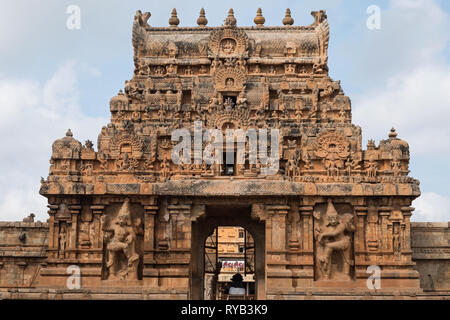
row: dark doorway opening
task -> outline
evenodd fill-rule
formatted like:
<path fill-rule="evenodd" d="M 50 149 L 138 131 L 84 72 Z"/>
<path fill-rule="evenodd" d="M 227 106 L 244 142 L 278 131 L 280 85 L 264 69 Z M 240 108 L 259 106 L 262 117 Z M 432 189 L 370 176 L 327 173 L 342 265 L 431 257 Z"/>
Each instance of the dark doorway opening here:
<path fill-rule="evenodd" d="M 227 205 L 219 205 L 206 207 L 206 214 L 192 224 L 191 282 L 190 297 L 195 300 L 226 299 L 233 299 L 239 295 L 229 295 L 229 288 L 233 275 L 238 274 L 242 275 L 245 292 L 239 299 L 265 299 L 265 223 L 251 218 L 251 206 Z M 228 236 L 233 239 L 228 244 L 225 240 Z M 224 248 L 233 248 L 228 251 Z"/>

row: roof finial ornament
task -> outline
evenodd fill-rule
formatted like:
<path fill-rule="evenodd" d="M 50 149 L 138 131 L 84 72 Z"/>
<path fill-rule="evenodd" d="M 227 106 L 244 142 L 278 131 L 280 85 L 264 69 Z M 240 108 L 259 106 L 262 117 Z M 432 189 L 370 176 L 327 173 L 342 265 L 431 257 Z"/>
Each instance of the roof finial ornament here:
<path fill-rule="evenodd" d="M 228 13 L 228 17 L 225 20 L 225 26 L 229 26 L 233 27 L 236 26 L 237 22 L 236 18 L 234 16 L 234 12 L 232 8 L 231 7 Z"/>
<path fill-rule="evenodd" d="M 151 17 L 151 13 L 149 12 L 145 12 L 143 15 L 142 13 L 139 9 L 136 13 L 135 17 L 135 21 L 142 27 L 144 27 L 148 26 L 148 21 L 150 18 Z"/>
<path fill-rule="evenodd" d="M 397 138 L 398 134 L 396 131 L 397 130 L 393 127 L 390 132 L 389 134 L 389 138 L 392 139 L 393 139 Z"/>
<path fill-rule="evenodd" d="M 321 10 L 319 11 L 312 11 L 311 14 L 314 18 L 315 20 L 312 26 L 315 26 L 320 24 L 327 19 L 327 15 L 325 10 Z"/>
<path fill-rule="evenodd" d="M 255 17 L 254 22 L 258 27 L 262 27 L 263 26 L 265 22 L 265 18 L 262 15 L 262 9 L 260 8 L 258 8 L 257 12 L 257 16 Z"/>
<path fill-rule="evenodd" d="M 285 16 L 282 21 L 282 22 L 285 26 L 289 26 L 294 24 L 294 20 L 291 15 L 291 10 L 288 8 L 287 7 Z"/>
<path fill-rule="evenodd" d="M 205 12 L 204 8 L 201 8 L 200 13 L 200 15 L 198 19 L 197 18 L 197 23 L 199 27 L 205 27 L 207 25 L 208 21 L 208 20 L 206 19 Z"/>
<path fill-rule="evenodd" d="M 179 25 L 180 21 L 177 16 L 177 13 L 176 8 L 173 8 L 172 12 L 171 13 L 171 18 L 169 19 L 169 23 L 171 27 L 177 27 Z"/>

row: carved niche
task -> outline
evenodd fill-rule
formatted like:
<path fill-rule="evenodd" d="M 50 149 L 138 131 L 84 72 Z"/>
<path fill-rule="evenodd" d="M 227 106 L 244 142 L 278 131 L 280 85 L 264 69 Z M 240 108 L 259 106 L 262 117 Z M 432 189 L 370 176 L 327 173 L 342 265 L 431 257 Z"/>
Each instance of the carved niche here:
<path fill-rule="evenodd" d="M 143 152 L 143 144 L 141 140 L 138 136 L 133 133 L 121 132 L 123 133 L 119 133 L 112 138 L 110 144 L 110 153 L 112 158 L 115 159 L 126 153 L 133 159 L 138 159 L 142 158 Z"/>
<path fill-rule="evenodd" d="M 216 89 L 218 91 L 242 91 L 247 80 L 247 77 L 245 69 L 236 65 L 237 66 L 232 66 L 228 67 L 220 68 L 216 71 L 216 79 L 215 77 Z"/>
<path fill-rule="evenodd" d="M 315 207 L 314 212 L 315 271 L 315 280 L 342 280 L 340 281 L 352 280 L 354 276 L 354 246 L 353 235 L 356 229 L 354 222 L 354 215 L 350 206 L 345 204 L 335 205 L 330 199 L 327 204 L 319 204 Z"/>
<path fill-rule="evenodd" d="M 241 56 L 246 55 L 248 48 L 248 38 L 247 34 L 243 31 L 239 29 L 226 27 L 213 31 L 210 36 L 208 47 L 209 47 L 210 57 L 217 57 L 224 58 L 234 56 Z"/>
<path fill-rule="evenodd" d="M 209 43 L 209 58 L 214 59 L 211 65 L 211 69 L 215 74 L 216 91 L 241 92 L 246 88 L 244 86 L 247 79 L 246 64 L 245 60 L 248 55 L 248 36 L 244 31 L 233 27 L 226 27 L 213 31 L 210 36 Z"/>
<path fill-rule="evenodd" d="M 336 131 L 328 131 L 323 133 L 318 136 L 314 145 L 316 158 L 317 157 L 322 160 L 328 175 L 333 176 L 339 175 L 339 170 L 344 168 L 345 160 L 349 157 L 350 153 L 349 154 L 350 143 L 346 137 L 342 134 Z"/>
<path fill-rule="evenodd" d="M 129 199 L 125 199 L 123 204 L 113 204 L 107 208 L 106 215 L 102 216 L 102 228 L 104 232 L 104 254 L 103 279 L 114 280 L 137 280 L 142 278 L 143 235 L 143 216 L 144 212 L 143 207 L 137 204 L 132 204 Z"/>

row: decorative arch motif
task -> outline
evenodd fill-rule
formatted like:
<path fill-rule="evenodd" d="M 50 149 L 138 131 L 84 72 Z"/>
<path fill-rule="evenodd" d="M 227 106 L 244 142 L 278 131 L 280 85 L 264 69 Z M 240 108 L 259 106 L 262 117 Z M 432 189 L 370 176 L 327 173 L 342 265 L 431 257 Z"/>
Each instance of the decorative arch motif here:
<path fill-rule="evenodd" d="M 347 138 L 342 134 L 338 132 L 334 131 L 327 131 L 319 135 L 315 143 L 315 153 L 318 158 L 324 158 L 335 157 L 343 159 L 347 158 L 349 155 L 349 148 L 350 144 Z"/>
<path fill-rule="evenodd" d="M 209 45 L 209 50 L 212 57 L 220 57 L 241 56 L 248 52 L 248 38 L 247 34 L 243 31 L 239 29 L 235 28 L 222 28 L 212 32 L 210 36 Z"/>
<path fill-rule="evenodd" d="M 128 155 L 134 159 L 138 159 L 142 158 L 143 154 L 143 144 L 140 138 L 134 134 L 125 133 L 121 133 L 116 136 L 111 140 L 110 151 L 112 158 L 119 158 L 121 154 L 122 148 L 128 145 L 131 146 L 131 154 Z"/>
<path fill-rule="evenodd" d="M 244 110 L 239 109 L 235 109 L 231 112 L 223 111 L 218 113 L 214 116 L 209 119 L 209 124 L 214 128 L 222 129 L 226 123 L 231 123 L 234 125 L 234 129 L 240 128 L 245 130 L 249 124 L 249 113 L 248 109 Z"/>
<path fill-rule="evenodd" d="M 221 68 L 216 71 L 216 77 L 215 81 L 216 85 L 216 91 L 242 91 L 247 80 L 247 76 L 245 70 L 238 66 L 234 66 L 236 67 Z"/>

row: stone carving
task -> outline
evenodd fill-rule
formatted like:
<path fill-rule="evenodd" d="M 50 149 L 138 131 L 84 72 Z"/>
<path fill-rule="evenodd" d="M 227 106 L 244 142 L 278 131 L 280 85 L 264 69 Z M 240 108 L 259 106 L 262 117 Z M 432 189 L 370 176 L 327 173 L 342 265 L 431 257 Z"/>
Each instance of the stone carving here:
<path fill-rule="evenodd" d="M 315 216 L 317 225 L 315 228 L 316 252 L 316 264 L 317 280 L 351 280 L 351 269 L 354 264 L 352 253 L 353 235 L 356 229 L 353 220 L 353 214 L 349 213 L 339 215 L 336 210 L 331 200 L 329 200 L 324 218 L 317 214 Z"/>
<path fill-rule="evenodd" d="M 73 133 L 69 128 L 65 137 L 54 142 L 52 148 L 53 152 L 52 155 L 52 159 L 79 159 L 81 154 L 82 146 L 80 142 L 73 138 Z"/>
<path fill-rule="evenodd" d="M 212 32 L 209 41 L 209 48 L 211 57 L 225 57 L 231 55 L 238 55 L 242 56 L 247 52 L 248 48 L 248 38 L 247 34 L 243 31 L 239 29 L 235 28 L 222 28 Z"/>
<path fill-rule="evenodd" d="M 238 67 L 224 67 L 226 68 L 221 68 L 216 71 L 216 91 L 240 91 L 244 89 L 244 85 L 247 79 L 246 72 L 245 74 L 245 69 Z"/>
<path fill-rule="evenodd" d="M 107 278 L 111 280 L 138 280 L 138 268 L 140 256 L 137 251 L 137 235 L 136 228 L 138 225 L 134 224 L 131 217 L 130 204 L 130 200 L 126 198 L 118 214 L 108 228 L 105 222 L 102 223 L 106 235 L 106 262 Z"/>
<path fill-rule="evenodd" d="M 135 16 L 135 21 L 142 27 L 147 27 L 148 25 L 148 23 L 147 23 L 151 16 L 151 13 L 149 12 L 147 12 L 143 14 L 142 13 L 140 10 L 138 10 Z"/>
<path fill-rule="evenodd" d="M 32 223 L 34 222 L 35 214 L 33 213 L 29 213 L 31 214 L 27 217 L 23 219 L 23 222 Z"/>
<path fill-rule="evenodd" d="M 75 258 L 81 267 L 102 275 L 102 279 L 140 280 L 154 290 L 188 292 L 187 284 L 192 261 L 192 226 L 208 218 L 209 206 L 252 206 L 249 218 L 266 224 L 266 232 L 257 235 L 267 245 L 265 260 L 273 271 L 256 280 L 267 279 L 267 292 L 274 292 L 274 287 L 314 289 L 314 280 L 349 281 L 370 263 L 375 265 L 381 261 L 393 274 L 392 283 L 411 285 L 415 280 L 401 278 L 400 271 L 413 274 L 409 240 L 411 203 L 420 193 L 419 182 L 409 176 L 409 145 L 393 130 L 378 145 L 372 141 L 363 149 L 361 128 L 351 123 L 351 104 L 339 81 L 330 80 L 327 68 L 329 27 L 325 11 L 313 12 L 314 22 L 311 26 L 295 26 L 289 9 L 280 27 L 264 26 L 262 12 L 257 12 L 256 27 L 238 27 L 232 9 L 223 26 L 209 28 L 202 9 L 197 27 L 179 27 L 179 20 L 174 10 L 169 27 L 154 27 L 147 24 L 150 14 L 137 13 L 133 25 L 134 72 L 121 91 L 110 101 L 111 121 L 101 129 L 96 150 L 91 142 L 81 145 L 70 130 L 53 144 L 49 176 L 41 180 L 41 194 L 49 199 L 49 215 L 48 259 L 38 283 L 56 283 L 56 277 L 49 275 L 56 270 L 63 272 Z M 246 154 L 244 163 L 231 168 L 202 162 L 178 165 L 172 162 L 172 152 L 178 143 L 170 139 L 174 129 L 194 130 L 192 121 L 199 121 L 204 129 L 216 129 L 223 132 L 227 129 L 280 129 L 280 156 L 278 173 L 269 176 L 260 174 L 264 166 L 259 160 L 252 164 Z M 118 291 L 129 283 L 105 283 Z M 101 280 L 91 276 L 95 285 Z M 251 148 L 246 140 L 245 151 Z M 201 141 L 204 149 L 208 143 Z"/>
<path fill-rule="evenodd" d="M 328 176 L 336 176 L 340 175 L 340 170 L 344 169 L 344 164 L 346 159 L 349 155 L 349 143 L 347 139 L 341 134 L 337 132 L 331 131 L 322 133 L 317 139 L 315 145 L 315 155 L 319 158 L 321 158 L 324 166 L 326 170 Z"/>
<path fill-rule="evenodd" d="M 60 223 L 60 228 L 58 236 L 58 254 L 59 258 L 66 258 L 66 254 L 67 236 L 67 227 L 65 223 Z"/>
<path fill-rule="evenodd" d="M 199 27 L 204 27 L 208 24 L 208 20 L 207 19 L 206 20 L 205 11 L 203 7 L 200 11 L 200 15 L 198 19 L 197 18 L 197 23 Z"/>

